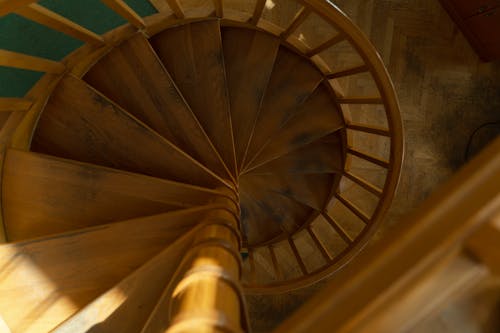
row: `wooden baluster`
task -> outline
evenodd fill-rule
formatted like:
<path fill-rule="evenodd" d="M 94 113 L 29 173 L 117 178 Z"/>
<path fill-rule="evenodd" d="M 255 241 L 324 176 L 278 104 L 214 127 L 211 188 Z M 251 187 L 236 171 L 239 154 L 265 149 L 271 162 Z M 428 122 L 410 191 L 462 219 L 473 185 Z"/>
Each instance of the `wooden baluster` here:
<path fill-rule="evenodd" d="M 292 21 L 290 25 L 285 31 L 281 33 L 280 37 L 284 40 L 285 40 L 303 23 L 307 18 L 311 12 L 311 9 L 308 7 L 302 7 L 296 15 Z"/>
<path fill-rule="evenodd" d="M 224 17 L 223 16 L 223 4 L 222 0 L 213 0 L 215 9 L 216 16 L 220 18 Z"/>
<path fill-rule="evenodd" d="M 344 70 L 332 73 L 326 75 L 327 79 L 332 79 L 344 77 L 353 75 L 369 71 L 369 67 L 365 64 L 362 64 L 364 65 L 352 67 Z"/>
<path fill-rule="evenodd" d="M 316 47 L 307 53 L 307 57 L 312 57 L 320 53 L 337 44 L 345 40 L 345 38 L 344 34 L 340 33 L 333 37 L 322 44 Z"/>
<path fill-rule="evenodd" d="M 358 217 L 366 224 L 370 224 L 370 217 L 368 216 L 359 208 L 354 204 L 348 200 L 346 198 L 342 197 L 340 193 L 336 193 L 335 197 L 347 208 Z"/>
<path fill-rule="evenodd" d="M 249 250 L 249 257 L 250 271 L 249 284 L 252 284 L 256 283 L 256 268 L 255 264 L 254 251 L 250 249 Z"/>
<path fill-rule="evenodd" d="M 174 14 L 178 19 L 184 19 L 185 17 L 185 15 L 180 4 L 178 0 L 167 0 L 167 2 Z"/>
<path fill-rule="evenodd" d="M 141 17 L 130 7 L 122 0 L 100 0 L 113 10 L 128 21 L 134 26 L 139 29 L 145 29 L 145 23 Z"/>
<path fill-rule="evenodd" d="M 261 17 L 266 3 L 266 0 L 257 0 L 257 2 L 255 6 L 254 12 L 250 21 L 251 24 L 257 25 L 257 24 Z"/>
<path fill-rule="evenodd" d="M 32 3 L 36 2 L 36 0 L 0 0 L 0 17 L 4 16 Z"/>
<path fill-rule="evenodd" d="M 21 111 L 25 111 L 29 109 L 31 107 L 33 103 L 31 100 L 23 98 L 10 98 L 0 97 L 0 112 Z"/>
<path fill-rule="evenodd" d="M 362 159 L 366 160 L 372 163 L 380 166 L 387 169 L 389 168 L 389 162 L 385 160 L 379 158 L 366 153 L 363 153 L 353 148 L 348 148 L 347 152 Z"/>
<path fill-rule="evenodd" d="M 290 246 L 299 265 L 303 275 L 307 275 L 308 274 L 307 269 L 302 259 L 294 242 L 292 238 L 291 237 L 287 239 Z"/>
<path fill-rule="evenodd" d="M 272 262 L 275 275 L 278 281 L 279 280 L 283 280 L 283 273 L 279 265 L 275 254 L 274 249 L 272 245 L 269 245 L 268 247 L 270 254 Z"/>
<path fill-rule="evenodd" d="M 167 12 L 170 7 L 166 0 L 148 0 L 151 5 L 160 13 Z"/>
<path fill-rule="evenodd" d="M 383 102 L 382 98 L 378 97 L 337 97 L 337 102 L 341 104 L 383 104 Z"/>
<path fill-rule="evenodd" d="M 328 252 L 322 243 L 317 237 L 313 230 L 312 231 L 311 227 L 308 227 L 307 230 L 310 236 L 313 240 L 317 247 L 320 251 L 323 257 L 327 263 L 331 261 L 333 258 Z"/>
<path fill-rule="evenodd" d="M 343 228 L 331 217 L 329 215 L 327 212 L 321 212 L 322 215 L 325 219 L 333 228 L 337 233 L 347 244 L 352 244 L 353 240 Z"/>
<path fill-rule="evenodd" d="M 379 135 L 384 136 L 390 137 L 392 135 L 391 134 L 388 129 L 387 129 L 380 127 L 370 125 L 350 123 L 351 124 L 347 124 L 347 128 L 353 130 Z"/>
<path fill-rule="evenodd" d="M 0 66 L 3 66 L 30 70 L 55 74 L 62 74 L 65 70 L 65 66 L 61 63 L 47 59 L 14 52 L 5 50 L 0 50 Z"/>
<path fill-rule="evenodd" d="M 344 175 L 349 179 L 362 187 L 368 191 L 379 197 L 381 197 L 383 192 L 382 193 L 382 189 L 381 189 L 376 186 L 357 176 L 349 172 L 345 172 Z"/>
<path fill-rule="evenodd" d="M 81 26 L 58 14 L 44 7 L 35 3 L 17 10 L 16 9 L 15 13 L 27 19 L 61 32 L 80 40 L 90 43 L 99 44 L 103 44 L 104 42 L 103 38 L 95 33 Z"/>

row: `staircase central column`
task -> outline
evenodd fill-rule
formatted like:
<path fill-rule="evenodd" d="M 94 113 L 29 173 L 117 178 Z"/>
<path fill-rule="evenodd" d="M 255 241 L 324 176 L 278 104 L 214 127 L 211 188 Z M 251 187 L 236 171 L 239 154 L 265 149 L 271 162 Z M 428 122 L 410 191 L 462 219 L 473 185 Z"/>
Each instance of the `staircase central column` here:
<path fill-rule="evenodd" d="M 170 312 L 170 326 L 166 332 L 241 332 L 248 331 L 248 328 L 243 296 L 240 285 L 241 273 L 241 259 L 240 252 L 241 240 L 239 226 L 239 209 L 238 200 L 232 200 L 222 197 L 218 197 L 215 202 L 221 205 L 221 208 L 210 211 L 202 223 L 203 227 L 195 237 L 192 246 L 186 254 L 181 264 L 183 273 L 172 293 Z"/>

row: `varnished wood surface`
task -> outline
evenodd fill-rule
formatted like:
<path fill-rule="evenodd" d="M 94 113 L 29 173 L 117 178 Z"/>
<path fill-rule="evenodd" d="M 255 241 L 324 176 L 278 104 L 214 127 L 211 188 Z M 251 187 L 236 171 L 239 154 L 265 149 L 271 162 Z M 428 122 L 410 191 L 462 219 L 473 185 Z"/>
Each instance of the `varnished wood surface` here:
<path fill-rule="evenodd" d="M 203 129 L 172 80 L 165 68 L 144 36 L 139 34 L 123 43 L 103 58 L 85 75 L 84 80 L 107 97 L 112 100 L 181 149 L 199 161 L 222 177 L 229 178 L 228 173 Z"/>
<path fill-rule="evenodd" d="M 150 177 L 68 160 L 64 160 L 38 154 L 13 150 L 8 150 L 3 167 L 4 175 L 2 189 L 4 208 L 3 214 L 8 238 L 12 240 L 19 240 L 101 224 L 161 213 L 185 207 L 192 207 L 210 202 L 219 192 Z"/>
<path fill-rule="evenodd" d="M 261 106 L 263 96 L 266 90 L 279 47 L 279 39 L 257 31 L 227 27 L 222 30 L 222 38 L 224 50 L 224 57 L 227 79 L 230 101 L 230 107 L 235 140 L 235 147 L 237 160 L 240 167 L 252 132 L 252 126 L 255 122 Z"/>
<path fill-rule="evenodd" d="M 251 161 L 255 155 L 274 132 L 290 115 L 294 113 L 297 109 L 309 96 L 316 88 L 322 79 L 321 73 L 301 57 L 282 47 L 278 52 L 277 58 L 271 76 L 262 104 L 259 114 L 256 120 L 248 150 L 246 156 L 244 167 L 246 166 L 246 162 Z"/>
<path fill-rule="evenodd" d="M 149 261 L 145 261 L 143 265 L 131 274 L 127 276 L 98 297 L 55 329 L 53 333 L 58 333 L 111 332 L 111 331 L 136 333 L 140 331 L 157 303 L 162 291 L 174 274 L 183 254 L 191 244 L 198 229 L 193 229 L 177 239 Z"/>
<path fill-rule="evenodd" d="M 220 27 L 217 20 L 188 24 L 168 30 L 152 38 L 152 44 L 183 95 L 224 160 L 231 171 L 236 175 L 236 161 L 233 140 L 233 134 L 229 106 L 229 98 L 227 90 L 225 69 Z"/>
<path fill-rule="evenodd" d="M 343 158 L 340 149 L 340 140 L 338 132 L 327 136 L 271 161 L 249 171 L 249 174 L 263 174 L 286 173 L 290 174 L 327 173 L 337 173 L 342 172 L 343 168 L 342 162 Z"/>
<path fill-rule="evenodd" d="M 307 206 L 320 210 L 324 209 L 331 192 L 335 175 L 327 173 L 323 174 L 286 174 L 279 172 L 271 174 L 247 174 L 241 178 L 246 181 L 264 188 L 268 191 L 276 193 L 302 203 Z"/>
<path fill-rule="evenodd" d="M 247 171 L 258 166 L 275 159 L 321 138 L 344 127 L 343 120 L 341 114 L 327 89 L 323 86 L 319 86 L 307 100 L 294 112 L 283 121 L 266 143 L 264 143 L 262 149 L 256 156 L 247 166 Z"/>
<path fill-rule="evenodd" d="M 0 246 L 0 257 L 2 268 L 2 277 L 0 285 L 0 310 L 4 319 L 14 332 L 46 332 L 76 312 L 138 268 L 163 249 L 173 243 L 182 235 L 200 221 L 210 207 L 200 207 L 181 211 L 140 218 L 46 237 L 18 243 L 7 244 Z M 153 284 L 145 283 L 141 287 Z"/>
<path fill-rule="evenodd" d="M 39 121 L 32 143 L 32 150 L 81 161 L 183 182 L 211 187 L 215 186 L 221 182 L 207 169 L 187 155 L 165 139 L 106 98 L 75 77 L 67 76 L 61 82 L 49 101 Z"/>

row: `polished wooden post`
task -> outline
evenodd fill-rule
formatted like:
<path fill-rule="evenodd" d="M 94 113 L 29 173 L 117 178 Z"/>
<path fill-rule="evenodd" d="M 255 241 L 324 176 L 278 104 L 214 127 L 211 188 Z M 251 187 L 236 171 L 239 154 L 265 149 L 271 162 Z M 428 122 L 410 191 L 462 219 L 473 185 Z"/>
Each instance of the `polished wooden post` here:
<path fill-rule="evenodd" d="M 209 214 L 203 222 L 205 226 L 195 237 L 193 245 L 183 259 L 184 264 L 182 276 L 173 290 L 170 309 L 170 327 L 165 331 L 170 333 L 177 332 L 241 332 L 248 331 L 243 296 L 240 285 L 241 271 L 240 241 L 238 209 L 234 202 L 222 197 L 218 202 L 224 201 L 229 210 L 215 210 Z"/>

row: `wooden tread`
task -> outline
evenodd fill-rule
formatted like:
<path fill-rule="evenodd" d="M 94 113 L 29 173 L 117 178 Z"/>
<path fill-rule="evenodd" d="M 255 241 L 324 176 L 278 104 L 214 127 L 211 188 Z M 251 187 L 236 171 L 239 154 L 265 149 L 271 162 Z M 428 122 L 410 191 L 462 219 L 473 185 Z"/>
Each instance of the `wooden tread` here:
<path fill-rule="evenodd" d="M 51 97 L 40 118 L 32 143 L 32 150 L 52 155 L 144 174 L 157 177 L 208 187 L 220 186 L 223 180 L 168 141 L 82 81 L 72 76 L 67 76 L 62 79 L 55 92 Z"/>
<path fill-rule="evenodd" d="M 282 47 L 280 47 L 269 83 L 264 96 L 263 102 L 254 126 L 253 132 L 246 156 L 244 167 L 252 159 L 265 143 L 282 124 L 293 114 L 297 111 L 299 107 L 313 92 L 323 79 L 322 74 L 313 66 L 300 56 Z"/>
<path fill-rule="evenodd" d="M 221 194 L 216 191 L 146 176 L 79 162 L 67 160 L 30 152 L 25 152 L 11 149 L 7 151 L 3 168 L 3 182 L 2 186 L 4 223 L 10 240 L 17 240 L 41 236 L 106 223 L 166 212 L 181 208 L 206 204 Z"/>
<path fill-rule="evenodd" d="M 78 230 L 17 243 L 0 245 L 0 267 L 2 267 L 2 278 L 0 286 L 0 311 L 4 319 L 13 332 L 47 332 L 91 302 L 102 293 L 113 286 L 192 228 L 215 206 L 203 206 L 184 210 L 135 219 L 96 227 Z"/>
<path fill-rule="evenodd" d="M 178 90 L 169 74 L 145 37 L 140 33 L 113 49 L 84 75 L 84 80 L 161 135 L 188 154 L 224 178 L 230 178 L 227 170 L 197 119 Z"/>
<path fill-rule="evenodd" d="M 209 20 L 201 22 L 191 23 L 169 29 L 153 37 L 151 43 L 173 79 L 215 146 L 232 172 L 236 177 L 236 162 L 228 92 L 227 89 L 224 58 L 219 20 Z"/>
<path fill-rule="evenodd" d="M 182 259 L 182 256 L 193 242 L 197 228 L 185 234 L 167 247 L 160 253 L 118 283 L 56 328 L 52 333 L 83 333 L 87 332 L 102 333 L 114 332 L 133 333 L 140 332 L 161 296 L 162 292 L 174 274 L 178 265 Z"/>
<path fill-rule="evenodd" d="M 241 165 L 252 131 L 252 126 L 255 122 L 270 78 L 280 43 L 279 39 L 265 33 L 246 29 L 225 27 L 222 31 L 222 38 L 224 50 L 224 57 L 230 101 L 230 106 L 233 130 L 234 130 L 235 147 L 238 166 Z"/>
<path fill-rule="evenodd" d="M 315 141 L 331 133 L 339 130 L 345 126 L 342 118 L 341 113 L 327 88 L 321 84 L 306 101 L 287 119 L 275 131 L 273 135 L 269 138 L 268 142 L 264 143 L 261 151 L 257 154 L 253 160 L 248 162 L 247 170 L 263 164 L 284 155 L 289 152 Z"/>
<path fill-rule="evenodd" d="M 343 157 L 341 149 L 341 144 L 340 133 L 333 133 L 318 140 L 268 162 L 249 171 L 248 174 L 318 174 L 341 173 L 343 170 Z"/>

